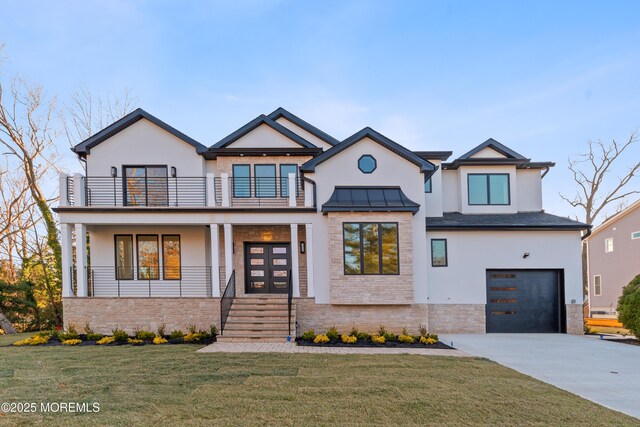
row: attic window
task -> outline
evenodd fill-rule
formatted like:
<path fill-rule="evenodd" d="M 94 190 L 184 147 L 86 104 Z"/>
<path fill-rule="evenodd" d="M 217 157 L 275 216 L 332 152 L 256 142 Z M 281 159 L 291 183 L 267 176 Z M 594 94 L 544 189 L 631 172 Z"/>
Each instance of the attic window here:
<path fill-rule="evenodd" d="M 367 154 L 360 157 L 358 161 L 358 167 L 360 171 L 366 174 L 371 174 L 377 167 L 377 163 L 376 159 L 372 156 Z"/>

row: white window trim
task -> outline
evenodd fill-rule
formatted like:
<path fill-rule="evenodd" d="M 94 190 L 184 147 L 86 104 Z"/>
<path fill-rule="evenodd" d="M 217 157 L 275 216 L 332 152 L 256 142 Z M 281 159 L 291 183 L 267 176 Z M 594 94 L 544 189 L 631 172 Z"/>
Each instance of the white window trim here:
<path fill-rule="evenodd" d="M 636 231 L 631 233 L 631 239 L 640 239 L 640 231 Z"/>
<path fill-rule="evenodd" d="M 602 282 L 601 275 L 594 275 L 594 281 L 593 286 L 594 284 L 594 296 L 601 296 L 602 294 Z M 598 294 L 596 291 L 596 278 L 599 278 L 600 282 L 599 286 L 600 290 L 600 291 Z"/>
<path fill-rule="evenodd" d="M 614 251 L 613 238 L 611 237 L 612 238 L 608 238 L 604 239 L 604 243 L 605 249 L 604 247 L 605 253 L 610 253 Z M 611 241 L 611 250 L 608 250 L 608 247 L 607 242 L 610 241 Z"/>

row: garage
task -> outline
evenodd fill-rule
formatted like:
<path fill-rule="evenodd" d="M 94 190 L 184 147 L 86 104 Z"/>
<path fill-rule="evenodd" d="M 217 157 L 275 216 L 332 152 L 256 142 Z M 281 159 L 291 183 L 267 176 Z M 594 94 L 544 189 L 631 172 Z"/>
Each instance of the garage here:
<path fill-rule="evenodd" d="M 487 292 L 486 317 L 486 333 L 556 333 L 565 331 L 564 324 L 565 313 L 562 280 L 562 270 L 487 270 L 486 274 Z"/>

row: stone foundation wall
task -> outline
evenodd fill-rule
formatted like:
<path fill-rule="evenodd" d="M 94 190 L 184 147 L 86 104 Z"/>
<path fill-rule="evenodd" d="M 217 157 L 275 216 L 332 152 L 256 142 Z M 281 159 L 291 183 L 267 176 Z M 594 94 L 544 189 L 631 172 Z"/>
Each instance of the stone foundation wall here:
<path fill-rule="evenodd" d="M 65 328 L 73 324 L 80 333 L 87 322 L 96 333 L 111 334 L 112 329 L 119 328 L 131 333 L 137 328 L 155 332 L 160 325 L 165 324 L 167 333 L 173 330 L 181 330 L 186 332 L 189 325 L 195 324 L 199 329 L 208 330 L 213 323 L 220 328 L 220 304 L 218 298 L 63 298 L 63 304 Z"/>
<path fill-rule="evenodd" d="M 583 304 L 566 304 L 566 329 L 568 334 L 577 334 L 581 335 L 584 334 L 584 327 Z"/>
<path fill-rule="evenodd" d="M 428 304 L 429 331 L 435 333 L 486 333 L 486 313 L 484 304 Z"/>
<path fill-rule="evenodd" d="M 376 332 L 379 328 L 383 324 L 389 332 L 400 333 L 405 326 L 409 332 L 415 334 L 421 324 L 427 325 L 427 304 L 397 305 L 345 305 L 315 304 L 315 299 L 297 299 L 296 306 L 297 336 L 309 329 L 314 329 L 317 333 L 324 332 L 334 325 L 341 332 L 349 332 L 354 325 L 358 330 L 369 333 Z"/>

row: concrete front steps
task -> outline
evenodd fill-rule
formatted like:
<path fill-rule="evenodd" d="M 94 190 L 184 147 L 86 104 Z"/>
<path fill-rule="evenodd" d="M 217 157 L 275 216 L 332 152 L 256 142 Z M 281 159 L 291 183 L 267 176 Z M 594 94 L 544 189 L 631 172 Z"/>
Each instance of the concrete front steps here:
<path fill-rule="evenodd" d="M 237 296 L 233 303 L 223 333 L 217 338 L 217 342 L 286 342 L 288 335 L 288 303 L 286 295 L 271 295 L 255 296 Z M 295 302 L 292 302 L 292 336 L 295 330 Z"/>

